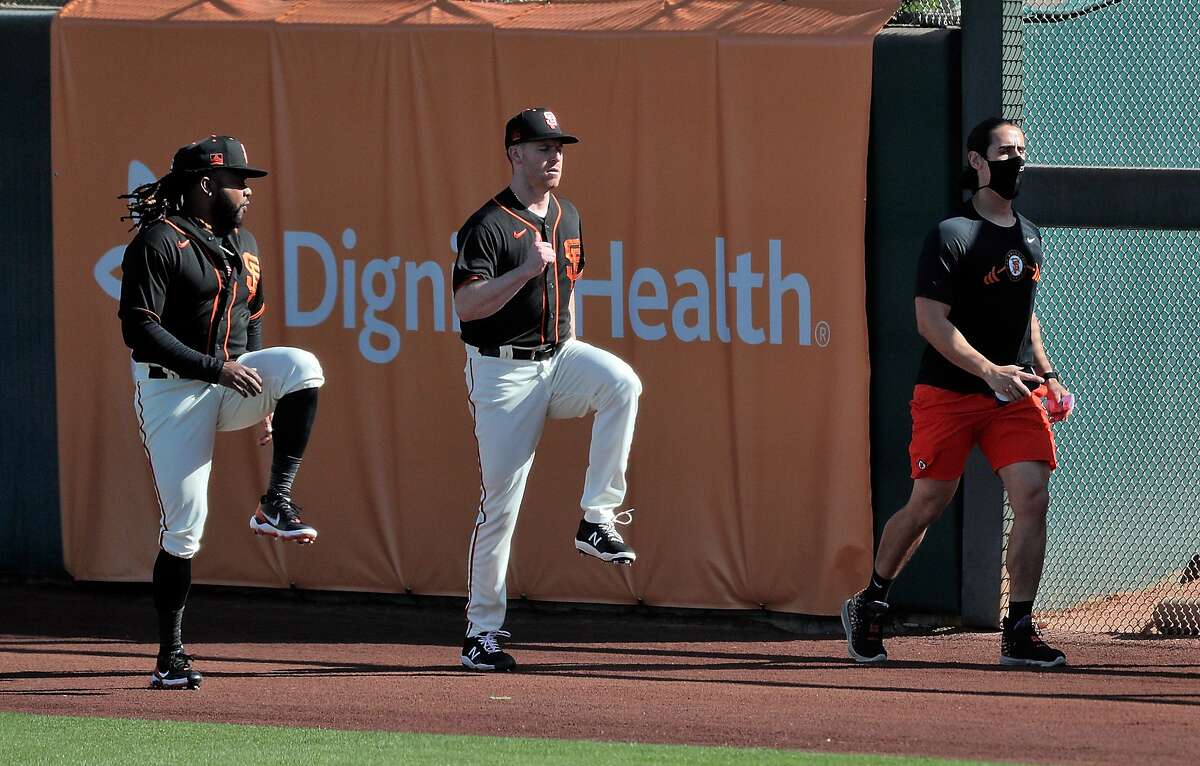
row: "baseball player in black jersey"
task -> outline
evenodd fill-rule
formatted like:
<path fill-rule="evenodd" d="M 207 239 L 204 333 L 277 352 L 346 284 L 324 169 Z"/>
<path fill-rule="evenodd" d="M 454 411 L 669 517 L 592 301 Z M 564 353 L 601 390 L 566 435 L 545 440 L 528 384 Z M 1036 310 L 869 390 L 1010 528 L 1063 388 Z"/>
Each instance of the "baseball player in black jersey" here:
<path fill-rule="evenodd" d="M 516 662 L 500 646 L 506 610 L 506 577 L 511 540 L 529 471 L 546 419 L 595 416 L 581 504 L 583 515 L 573 544 L 580 553 L 618 564 L 632 564 L 637 556 L 614 526 L 631 521 L 630 510 L 617 515 L 626 491 L 625 475 L 642 384 L 632 369 L 619 357 L 574 338 L 573 286 L 586 265 L 579 215 L 573 204 L 554 195 L 563 171 L 563 146 L 579 140 L 562 131 L 554 113 L 541 107 L 520 112 L 506 125 L 505 146 L 512 169 L 512 183 L 473 214 L 457 233 L 458 255 L 452 272 L 456 307 L 467 357 L 465 373 L 481 469 L 481 498 L 469 552 L 467 630 L 460 661 L 468 668 L 486 671 L 514 670 Z"/>
<path fill-rule="evenodd" d="M 882 662 L 888 657 L 880 635 L 888 588 L 955 494 L 970 449 L 977 443 L 1003 482 L 1015 518 L 1005 559 L 1010 577 L 1010 606 L 1003 623 L 1000 658 L 1001 664 L 1049 667 L 1065 664 L 1065 655 L 1042 640 L 1030 617 L 1045 558 L 1049 476 L 1057 463 L 1050 423 L 1067 417 L 1074 401 L 1048 359 L 1034 305 L 1043 265 L 1042 236 L 1037 227 L 1013 209 L 1025 163 L 1025 136 L 1017 125 L 994 117 L 977 125 L 968 136 L 964 182 L 975 194 L 960 215 L 944 220 L 930 233 L 919 260 L 915 304 L 919 332 L 928 341 L 911 404 L 913 426 L 910 459 L 914 484 L 910 500 L 884 526 L 869 586 L 846 601 L 841 614 L 851 656 L 859 662 Z"/>
<path fill-rule="evenodd" d="M 215 433 L 265 425 L 259 444 L 273 443 L 273 458 L 267 488 L 248 524 L 255 533 L 306 544 L 317 540 L 317 530 L 302 521 L 290 492 L 309 438 L 324 377 L 320 364 L 311 353 L 295 348 L 262 348 L 261 318 L 266 310 L 264 283 L 255 238 L 240 225 L 252 198 L 247 179 L 268 175 L 248 164 L 243 144 L 230 136 L 212 136 L 177 150 L 169 174 L 124 196 L 139 231 L 124 253 L 119 315 L 124 340 L 133 352 L 135 388 L 134 408 L 153 475 L 160 514 L 159 553 L 153 570 L 153 588 L 161 647 L 150 685 L 155 688 L 197 688 L 202 680 L 182 646 L 182 614 L 191 582 L 191 559 L 199 549 L 208 508 L 207 493 Z"/>

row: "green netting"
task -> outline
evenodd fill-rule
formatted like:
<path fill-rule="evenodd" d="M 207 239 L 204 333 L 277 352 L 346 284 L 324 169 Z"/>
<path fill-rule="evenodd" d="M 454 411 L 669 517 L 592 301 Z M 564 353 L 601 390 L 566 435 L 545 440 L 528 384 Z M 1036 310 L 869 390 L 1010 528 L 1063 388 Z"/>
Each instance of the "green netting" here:
<path fill-rule="evenodd" d="M 1052 479 L 1047 562 L 1038 601 L 1039 619 L 1054 628 L 1102 632 L 1198 635 L 1200 631 L 1200 403 L 1200 232 L 1075 229 L 1046 229 L 1048 261 L 1037 311 L 1046 329 L 1048 350 L 1081 404 L 1075 418 L 1057 427 L 1061 466 Z M 1027 2 L 1024 7 L 1018 112 L 1028 136 L 1030 160 L 1038 164 L 1200 168 L 1200 8 L 1194 0 L 1108 0 L 1104 2 Z M 1012 513 L 1006 508 L 1006 533 Z"/>
<path fill-rule="evenodd" d="M 1023 124 L 1024 58 L 1024 37 L 1023 8 L 1021 0 L 1003 0 L 1002 13 L 1002 80 L 1001 85 L 1002 117 Z"/>
<path fill-rule="evenodd" d="M 1038 310 L 1051 356 L 1080 403 L 1076 415 L 1055 428 L 1061 462 L 1051 481 L 1050 542 L 1039 600 L 1039 619 L 1056 628 L 1101 632 L 1194 634 L 1200 633 L 1200 572 L 1194 559 L 1200 552 L 1200 407 L 1200 295 L 1200 232 L 1182 232 L 1082 229 L 1045 229 L 1048 258 Z"/>
<path fill-rule="evenodd" d="M 1104 2 L 1029 2 L 1025 8 L 1024 43 L 1024 76 L 1025 126 L 1030 142 L 1030 160 L 1038 164 L 1194 168 L 1200 167 L 1200 7 L 1196 0 L 1111 0 Z"/>

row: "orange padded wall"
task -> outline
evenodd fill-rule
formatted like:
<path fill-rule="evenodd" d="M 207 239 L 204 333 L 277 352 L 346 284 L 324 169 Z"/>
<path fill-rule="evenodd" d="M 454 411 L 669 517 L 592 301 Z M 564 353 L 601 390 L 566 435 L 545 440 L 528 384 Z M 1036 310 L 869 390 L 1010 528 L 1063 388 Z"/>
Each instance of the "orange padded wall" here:
<path fill-rule="evenodd" d="M 53 46 L 54 251 L 64 551 L 68 569 L 79 580 L 147 580 L 156 551 L 158 509 L 131 404 L 130 364 L 115 313 L 121 249 L 130 236 L 116 194 L 165 171 L 175 148 L 212 132 L 236 135 L 271 176 L 256 183 L 246 224 L 262 246 L 266 344 L 301 346 L 319 355 L 329 380 L 296 494 L 322 538 L 310 549 L 272 545 L 247 530 L 271 458 L 249 431 L 219 436 L 204 546 L 195 563 L 198 582 L 460 595 L 479 490 L 474 444 L 448 284 L 452 235 L 469 214 L 509 181 L 501 138 L 505 119 L 524 106 L 548 105 L 583 142 L 567 150 L 562 194 L 582 211 L 588 265 L 578 298 L 581 337 L 627 358 L 645 382 L 629 477 L 637 566 L 624 570 L 577 558 L 572 545 L 589 436 L 588 421 L 549 422 L 526 495 L 510 573 L 510 594 L 533 599 L 779 610 L 827 615 L 869 575 L 871 551 L 863 230 L 872 41 L 897 4 L 880 0 L 617 2 L 504 5 L 463 2 L 188 2 L 98 0 L 69 4 L 54 25 Z"/>

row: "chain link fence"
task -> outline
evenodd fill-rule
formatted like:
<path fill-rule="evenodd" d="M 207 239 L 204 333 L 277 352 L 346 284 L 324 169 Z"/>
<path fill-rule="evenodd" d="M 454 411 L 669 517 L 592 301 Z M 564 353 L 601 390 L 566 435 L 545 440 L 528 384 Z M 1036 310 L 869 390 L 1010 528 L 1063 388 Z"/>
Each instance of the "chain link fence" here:
<path fill-rule="evenodd" d="M 1200 143 L 1198 109 L 1200 85 L 1200 4 L 1193 0 L 1109 0 L 1105 2 L 1035 2 L 1026 4 L 1024 31 L 1024 67 L 1025 127 L 1030 139 L 1030 161 L 1041 164 L 1124 167 L 1200 168 Z"/>
<path fill-rule="evenodd" d="M 1056 427 L 1061 463 L 1051 482 L 1050 542 L 1038 604 L 1038 621 L 1054 629 L 1131 634 L 1200 635 L 1200 333 L 1200 231 L 1045 229 L 1047 264 L 1038 310 L 1050 355 L 1081 404 L 1074 418 Z M 1022 120 L 1029 142 L 1029 161 L 1049 165 L 1200 168 L 1200 10 L 1194 0 L 1109 0 L 1105 2 L 1042 1 L 1025 3 L 1020 57 L 1021 100 L 1008 115 Z M 1006 540 L 1012 512 L 1006 507 Z"/>
<path fill-rule="evenodd" d="M 1182 232 L 1051 228 L 1044 231 L 1048 260 L 1038 306 L 1050 353 L 1080 405 L 1076 415 L 1055 427 L 1060 463 L 1051 483 L 1050 541 L 1039 600 L 1039 618 L 1052 628 L 1121 633 L 1200 634 L 1200 452 L 1200 355 L 1200 300 L 1195 289 L 1200 283 L 1200 231 Z"/>

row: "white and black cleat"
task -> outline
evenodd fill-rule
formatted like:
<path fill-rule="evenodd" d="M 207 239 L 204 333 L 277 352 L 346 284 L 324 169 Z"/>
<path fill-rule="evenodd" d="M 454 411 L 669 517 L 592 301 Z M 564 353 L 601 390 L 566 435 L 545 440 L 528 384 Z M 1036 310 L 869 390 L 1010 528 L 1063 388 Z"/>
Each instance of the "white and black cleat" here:
<path fill-rule="evenodd" d="M 250 528 L 258 535 L 271 537 L 277 540 L 292 541 L 301 544 L 310 544 L 316 541 L 319 532 L 313 527 L 303 522 L 299 514 L 302 509 L 289 498 L 276 494 L 263 495 L 257 509 L 250 519 Z"/>
<path fill-rule="evenodd" d="M 151 677 L 150 687 L 154 689 L 184 689 L 193 690 L 199 688 L 203 679 L 201 674 L 193 669 L 191 663 L 192 657 L 182 652 L 176 652 L 164 658 L 160 658 Z"/>
<path fill-rule="evenodd" d="M 636 553 L 624 540 L 622 536 L 616 529 L 616 525 L 629 525 L 632 521 L 632 508 L 615 516 L 611 521 L 602 523 L 592 523 L 582 519 L 575 538 L 575 547 L 580 554 L 594 557 L 607 562 L 629 566 L 636 560 Z"/>
<path fill-rule="evenodd" d="M 498 630 L 485 632 L 473 637 L 469 637 L 465 639 L 460 660 L 463 666 L 473 670 L 487 672 L 505 672 L 515 670 L 517 666 L 515 660 L 508 654 L 504 652 L 499 642 L 499 637 L 508 638 L 512 635 L 506 631 Z"/>

